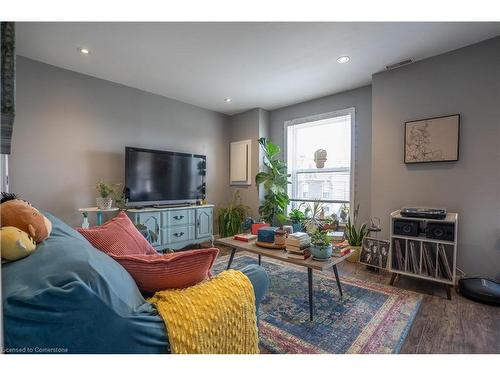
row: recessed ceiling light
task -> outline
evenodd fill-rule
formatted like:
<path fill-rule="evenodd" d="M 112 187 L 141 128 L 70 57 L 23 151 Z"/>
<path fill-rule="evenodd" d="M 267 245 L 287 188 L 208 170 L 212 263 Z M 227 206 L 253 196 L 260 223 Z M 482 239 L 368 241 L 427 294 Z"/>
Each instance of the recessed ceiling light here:
<path fill-rule="evenodd" d="M 350 57 L 348 56 L 339 56 L 341 57 L 337 58 L 337 62 L 342 64 L 343 63 L 347 63 L 350 59 Z"/>
<path fill-rule="evenodd" d="M 83 54 L 87 55 L 91 52 L 88 49 L 84 48 L 78 48 L 78 51 Z"/>
<path fill-rule="evenodd" d="M 225 97 L 224 102 L 229 103 L 233 100 L 230 98 L 226 98 Z"/>

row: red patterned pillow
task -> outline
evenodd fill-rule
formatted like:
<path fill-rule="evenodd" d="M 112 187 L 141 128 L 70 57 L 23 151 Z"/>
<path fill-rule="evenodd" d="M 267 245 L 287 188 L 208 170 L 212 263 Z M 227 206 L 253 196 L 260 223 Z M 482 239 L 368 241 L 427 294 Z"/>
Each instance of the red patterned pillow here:
<path fill-rule="evenodd" d="M 132 276 L 141 291 L 150 292 L 154 292 L 166 289 L 177 288 L 185 288 L 196 284 L 206 279 L 210 274 L 210 270 L 219 252 L 218 248 L 210 248 L 208 249 L 199 249 L 167 254 L 147 255 L 118 255 L 110 254 L 112 258 L 121 264 Z"/>
<path fill-rule="evenodd" d="M 125 212 L 122 211 L 114 218 L 100 226 L 93 227 L 89 229 L 77 228 L 78 232 L 82 234 L 94 247 L 110 255 L 152 254 L 153 255 L 158 254 L 155 250 L 134 225 Z"/>

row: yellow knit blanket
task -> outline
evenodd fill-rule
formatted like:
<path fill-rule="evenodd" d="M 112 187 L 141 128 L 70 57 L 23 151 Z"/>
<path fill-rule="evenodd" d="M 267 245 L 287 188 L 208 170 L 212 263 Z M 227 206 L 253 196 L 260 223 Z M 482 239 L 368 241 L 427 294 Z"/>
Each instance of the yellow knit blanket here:
<path fill-rule="evenodd" d="M 235 270 L 228 270 L 207 281 L 185 289 L 173 289 L 158 292 L 148 300 L 156 306 L 166 325 L 172 353 L 177 354 L 252 354 L 259 353 L 255 300 L 252 284 L 244 274 Z"/>

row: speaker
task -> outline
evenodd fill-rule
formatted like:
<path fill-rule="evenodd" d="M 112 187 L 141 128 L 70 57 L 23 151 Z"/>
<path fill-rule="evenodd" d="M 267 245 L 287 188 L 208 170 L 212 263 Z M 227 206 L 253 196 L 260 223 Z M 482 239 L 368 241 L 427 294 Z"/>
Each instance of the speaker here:
<path fill-rule="evenodd" d="M 428 222 L 426 230 L 426 237 L 428 238 L 447 241 L 454 241 L 455 233 L 455 224 L 453 223 Z"/>
<path fill-rule="evenodd" d="M 394 219 L 393 230 L 393 234 L 406 236 L 417 237 L 419 236 L 419 222 L 414 220 L 406 220 L 396 219 L 395 221 Z"/>

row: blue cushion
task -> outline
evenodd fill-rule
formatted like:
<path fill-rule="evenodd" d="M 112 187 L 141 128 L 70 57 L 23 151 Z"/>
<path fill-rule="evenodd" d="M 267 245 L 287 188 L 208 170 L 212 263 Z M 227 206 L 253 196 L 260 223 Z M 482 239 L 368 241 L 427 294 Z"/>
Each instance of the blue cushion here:
<path fill-rule="evenodd" d="M 131 276 L 114 260 L 91 246 L 89 242 L 77 232 L 52 215 L 46 214 L 53 224 L 53 230 L 51 236 L 37 247 L 35 253 L 28 257 L 2 266 L 2 290 L 4 317 L 5 346 L 8 352 L 32 350 L 36 352 L 102 353 L 166 353 L 170 351 L 164 323 L 153 306 L 144 300 Z"/>

